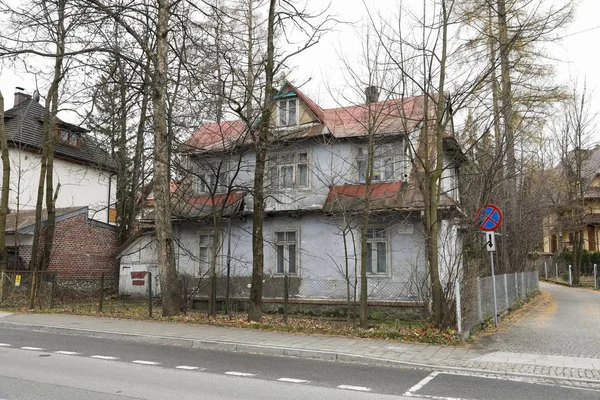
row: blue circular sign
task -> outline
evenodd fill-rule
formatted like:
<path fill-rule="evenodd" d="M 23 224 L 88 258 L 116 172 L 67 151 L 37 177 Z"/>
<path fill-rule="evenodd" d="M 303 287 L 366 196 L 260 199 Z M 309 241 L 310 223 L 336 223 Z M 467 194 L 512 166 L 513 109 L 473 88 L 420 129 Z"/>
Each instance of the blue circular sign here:
<path fill-rule="evenodd" d="M 493 231 L 497 229 L 500 225 L 502 221 L 502 214 L 499 208 L 492 204 L 488 204 L 478 210 L 477 217 L 479 222 L 479 226 L 481 230 L 486 231 Z"/>

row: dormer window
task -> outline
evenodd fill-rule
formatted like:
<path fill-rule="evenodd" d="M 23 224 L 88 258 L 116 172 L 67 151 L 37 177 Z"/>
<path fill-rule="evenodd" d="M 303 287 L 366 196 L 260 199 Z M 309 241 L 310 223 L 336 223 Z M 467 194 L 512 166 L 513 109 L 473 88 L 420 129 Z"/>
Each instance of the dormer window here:
<path fill-rule="evenodd" d="M 63 128 L 59 128 L 56 135 L 56 139 L 58 143 L 67 145 L 73 147 L 80 148 L 80 136 L 76 133 Z"/>
<path fill-rule="evenodd" d="M 279 101 L 279 115 L 278 126 L 284 127 L 289 126 L 294 126 L 298 125 L 297 98 L 292 98 L 290 99 L 284 99 Z"/>

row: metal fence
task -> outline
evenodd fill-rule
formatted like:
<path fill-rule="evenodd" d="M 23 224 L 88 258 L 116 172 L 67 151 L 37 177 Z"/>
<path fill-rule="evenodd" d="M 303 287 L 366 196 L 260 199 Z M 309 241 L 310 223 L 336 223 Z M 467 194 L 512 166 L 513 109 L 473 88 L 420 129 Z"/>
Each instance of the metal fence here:
<path fill-rule="evenodd" d="M 457 292 L 457 319 L 459 323 L 459 331 L 468 332 L 473 328 L 482 324 L 489 318 L 494 316 L 494 289 L 492 276 L 480 277 L 463 284 Z M 538 271 L 495 275 L 496 308 L 499 314 L 513 307 L 520 302 L 525 301 L 532 292 L 539 290 L 539 278 Z"/>
<path fill-rule="evenodd" d="M 103 274 L 94 278 L 76 279 L 66 279 L 58 277 L 56 273 L 52 272 L 6 271 L 0 273 L 0 305 L 5 307 L 34 308 L 43 309 L 64 308 L 76 313 L 103 312 L 120 313 L 124 314 L 132 310 L 138 314 L 147 310 L 149 316 L 152 316 L 152 309 L 155 296 L 146 294 L 151 292 L 152 273 L 147 273 L 144 279 L 144 289 L 147 293 L 142 297 L 119 296 L 117 289 L 120 283 L 115 279 L 107 279 Z M 134 279 L 124 280 L 124 284 L 139 287 L 139 283 Z"/>
<path fill-rule="evenodd" d="M 552 258 L 544 261 L 536 261 L 535 266 L 541 279 L 573 285 L 573 275 L 574 273 L 572 264 L 558 258 Z M 583 263 L 580 272 L 580 279 L 579 286 L 584 286 L 593 287 L 596 289 L 600 289 L 600 283 L 599 268 L 597 264 L 587 263 Z"/>

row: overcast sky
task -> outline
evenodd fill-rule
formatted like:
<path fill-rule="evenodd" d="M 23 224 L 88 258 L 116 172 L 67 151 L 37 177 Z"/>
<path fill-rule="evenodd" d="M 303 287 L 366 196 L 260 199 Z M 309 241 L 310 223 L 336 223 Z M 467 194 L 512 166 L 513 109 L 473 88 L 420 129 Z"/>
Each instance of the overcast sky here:
<path fill-rule="evenodd" d="M 600 53 L 597 49 L 600 42 L 600 0 L 580 0 L 574 23 L 567 28 L 562 44 L 551 49 L 558 72 L 557 79 L 563 83 L 572 78 L 581 81 L 586 78 L 588 89 L 594 93 L 594 109 L 600 112 L 600 76 L 599 69 Z M 339 59 L 342 54 L 351 59 L 360 52 L 360 42 L 357 36 L 355 27 L 340 25 L 335 31 L 328 34 L 323 41 L 306 53 L 299 56 L 293 61 L 294 68 L 289 76 L 294 82 L 299 83 L 311 79 L 302 89 L 325 107 L 335 106 L 335 101 L 331 101 L 331 91 L 341 90 L 345 84 L 341 76 L 342 64 Z M 31 93 L 35 88 L 35 83 L 32 77 L 25 74 L 17 74 L 13 71 L 4 69 L 0 76 L 0 89 L 5 98 L 5 110 L 13 106 L 13 94 L 16 86 L 24 87 L 27 93 Z M 360 21 L 367 17 L 362 0 L 331 0 L 331 12 L 346 21 L 356 22 L 360 26 Z M 400 0 L 365 0 L 371 10 L 396 10 Z M 413 0 L 404 0 L 405 5 Z"/>

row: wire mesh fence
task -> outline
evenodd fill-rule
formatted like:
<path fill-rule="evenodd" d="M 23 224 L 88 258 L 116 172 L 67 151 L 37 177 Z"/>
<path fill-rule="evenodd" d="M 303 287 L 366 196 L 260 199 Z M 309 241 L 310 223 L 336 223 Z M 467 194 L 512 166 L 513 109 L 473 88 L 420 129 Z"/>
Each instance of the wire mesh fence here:
<path fill-rule="evenodd" d="M 582 260 L 581 266 L 579 272 L 579 283 L 575 283 L 575 277 L 576 271 L 573 263 L 561 257 L 554 257 L 544 260 L 539 260 L 534 263 L 534 267 L 538 272 L 541 279 L 571 285 L 593 287 L 600 290 L 600 279 L 598 276 L 598 265 L 587 260 Z"/>
<path fill-rule="evenodd" d="M 483 323 L 489 318 L 494 316 L 495 308 L 499 314 L 513 307 L 517 304 L 526 300 L 529 295 L 533 292 L 539 290 L 539 278 L 538 271 L 532 271 L 510 274 L 496 275 L 494 279 L 490 276 L 486 277 L 479 277 L 464 283 L 458 292 L 460 296 L 458 312 L 457 318 L 460 319 L 460 325 L 463 331 L 468 332 L 473 328 Z M 494 297 L 494 280 L 495 282 L 495 300 Z M 496 303 L 496 308 L 494 305 L 494 300 Z"/>
<path fill-rule="evenodd" d="M 157 300 L 152 296 L 137 297 L 119 296 L 117 291 L 118 283 L 116 279 L 105 278 L 104 274 L 92 279 L 62 279 L 53 272 L 5 271 L 0 273 L 0 305 L 6 307 L 49 309 L 59 308 L 76 313 L 104 312 L 125 314 L 132 311 L 148 310 L 148 314 L 152 316 L 152 302 L 148 299 Z M 125 281 L 125 285 L 136 285 L 135 280 L 131 278 Z M 151 272 L 143 281 L 152 282 Z M 146 291 L 150 285 L 147 282 L 144 286 Z"/>

